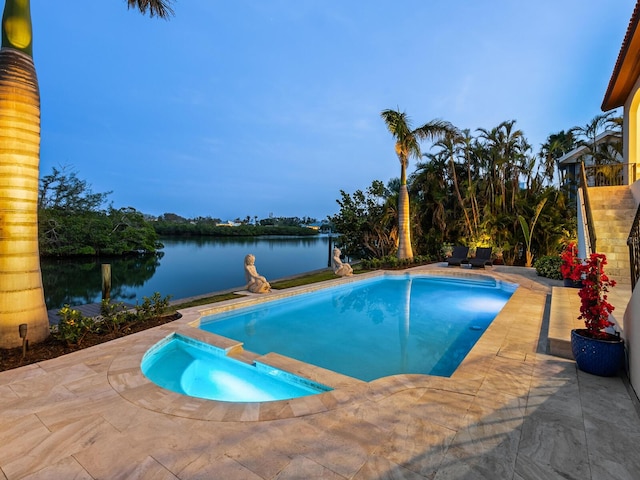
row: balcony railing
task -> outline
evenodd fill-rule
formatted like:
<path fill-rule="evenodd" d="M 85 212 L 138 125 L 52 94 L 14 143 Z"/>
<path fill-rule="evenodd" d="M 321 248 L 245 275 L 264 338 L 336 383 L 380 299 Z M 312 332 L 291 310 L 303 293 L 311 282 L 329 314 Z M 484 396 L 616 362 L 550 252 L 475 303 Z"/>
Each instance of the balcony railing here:
<path fill-rule="evenodd" d="M 616 163 L 614 164 L 592 165 L 586 166 L 582 164 L 586 173 L 587 186 L 592 187 L 629 185 L 637 180 L 637 165 L 634 163 Z"/>

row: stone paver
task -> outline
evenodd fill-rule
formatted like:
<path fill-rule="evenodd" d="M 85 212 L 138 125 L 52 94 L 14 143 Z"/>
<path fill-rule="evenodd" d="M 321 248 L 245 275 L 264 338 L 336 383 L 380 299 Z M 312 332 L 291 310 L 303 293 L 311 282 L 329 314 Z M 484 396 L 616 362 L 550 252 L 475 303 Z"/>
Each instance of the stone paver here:
<path fill-rule="evenodd" d="M 328 379 L 340 385 L 335 391 L 295 400 L 262 404 L 231 404 L 194 399 L 166 392 L 145 379 L 138 368 L 142 353 L 173 330 L 185 331 L 196 318 L 193 311 L 177 322 L 56 359 L 0 374 L 0 479 L 129 479 L 133 478 L 174 479 L 392 479 L 633 479 L 640 473 L 640 421 L 633 400 L 621 378 L 601 378 L 578 372 L 572 360 L 549 356 L 539 348 L 546 333 L 545 312 L 554 283 L 536 277 L 532 269 L 496 267 L 481 271 L 431 266 L 424 271 L 465 275 L 490 275 L 521 286 L 451 378 L 404 374 L 367 383 L 337 376 Z M 290 365 L 310 376 L 331 374 L 294 362 Z M 286 366 L 287 360 L 275 355 L 273 361 Z"/>

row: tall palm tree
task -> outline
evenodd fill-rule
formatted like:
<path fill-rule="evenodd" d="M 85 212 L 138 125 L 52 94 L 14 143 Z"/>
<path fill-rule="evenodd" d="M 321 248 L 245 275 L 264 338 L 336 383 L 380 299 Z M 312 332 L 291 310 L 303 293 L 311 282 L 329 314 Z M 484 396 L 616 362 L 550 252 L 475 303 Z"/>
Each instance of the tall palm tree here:
<path fill-rule="evenodd" d="M 409 160 L 412 157 L 419 159 L 421 156 L 420 141 L 430 139 L 439 139 L 447 133 L 456 130 L 450 123 L 439 120 L 433 120 L 415 129 L 412 129 L 411 122 L 405 112 L 387 109 L 381 112 L 381 116 L 390 132 L 396 140 L 395 150 L 401 165 L 401 171 L 398 204 L 398 250 L 397 255 L 399 259 L 413 259 L 410 230 L 410 212 L 406 173 Z"/>
<path fill-rule="evenodd" d="M 575 140 L 572 132 L 563 130 L 557 133 L 549 135 L 546 142 L 541 145 L 541 149 L 539 155 L 543 163 L 545 179 L 546 177 L 552 185 L 555 172 L 558 166 L 557 160 L 570 151 L 575 147 Z M 562 179 L 559 174 L 559 188 L 562 184 Z"/>
<path fill-rule="evenodd" d="M 18 332 L 21 324 L 27 324 L 27 336 L 31 342 L 43 341 L 49 334 L 49 325 L 41 279 L 37 226 L 37 204 L 39 169 L 40 129 L 40 103 L 38 82 L 32 56 L 32 26 L 29 0 L 6 0 L 2 18 L 2 45 L 0 49 L 0 348 L 18 347 L 22 342 Z M 128 7 L 165 19 L 173 13 L 170 5 L 173 0 L 128 0 Z"/>
<path fill-rule="evenodd" d="M 462 149 L 464 138 L 461 133 L 454 133 L 447 134 L 440 140 L 433 145 L 440 150 L 437 154 L 447 159 L 451 167 L 451 180 L 458 203 L 464 215 L 465 222 L 464 222 L 467 232 L 467 236 L 474 241 L 477 240 L 477 232 L 474 227 L 469 216 L 468 211 L 460 191 L 458 177 L 456 171 L 458 167 L 455 159 Z"/>
<path fill-rule="evenodd" d="M 514 197 L 519 188 L 518 182 L 523 160 L 527 151 L 531 148 L 526 141 L 522 131 L 514 128 L 515 120 L 501 122 L 498 126 L 490 130 L 479 128 L 480 136 L 483 140 L 487 158 L 488 179 L 487 188 L 491 207 L 494 212 L 499 211 L 504 212 L 513 207 Z"/>

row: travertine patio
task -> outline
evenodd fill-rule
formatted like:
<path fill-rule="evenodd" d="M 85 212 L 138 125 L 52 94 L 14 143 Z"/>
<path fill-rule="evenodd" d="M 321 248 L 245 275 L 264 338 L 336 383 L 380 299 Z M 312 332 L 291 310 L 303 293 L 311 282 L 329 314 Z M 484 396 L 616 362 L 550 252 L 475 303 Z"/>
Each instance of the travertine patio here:
<path fill-rule="evenodd" d="M 532 269 L 496 266 L 482 273 L 520 284 L 520 288 L 451 378 L 415 375 L 390 377 L 369 383 L 337 378 L 341 388 L 325 394 L 269 404 L 225 404 L 189 398 L 161 390 L 139 374 L 139 357 L 156 341 L 177 328 L 185 328 L 186 319 L 50 361 L 0 373 L 0 478 L 87 479 L 306 479 L 310 478 L 337 479 L 637 479 L 640 475 L 640 418 L 623 378 L 600 378 L 577 371 L 573 361 L 541 353 L 546 351 L 551 287 L 560 283 L 538 278 Z M 430 266 L 428 271 L 452 273 L 452 269 Z"/>

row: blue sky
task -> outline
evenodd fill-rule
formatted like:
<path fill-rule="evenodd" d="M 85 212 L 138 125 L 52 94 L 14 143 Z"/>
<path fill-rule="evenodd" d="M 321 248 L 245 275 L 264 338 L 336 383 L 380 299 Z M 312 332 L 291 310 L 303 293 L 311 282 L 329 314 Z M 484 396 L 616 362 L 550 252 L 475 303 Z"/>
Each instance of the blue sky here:
<path fill-rule="evenodd" d="M 400 173 L 393 141 L 379 115 L 386 108 L 405 110 L 415 126 L 439 117 L 463 129 L 492 128 L 505 120 L 515 119 L 536 152 L 550 133 L 588 123 L 598 113 L 635 3 L 631 0 L 542 0 L 535 2 L 458 0 L 345 1 L 341 0 L 177 0 L 171 20 L 152 19 L 126 7 L 126 0 L 31 0 L 34 33 L 34 57 L 40 85 L 42 116 L 41 175 L 51 173 L 52 167 L 69 166 L 97 192 L 113 191 L 109 198 L 115 207 L 131 206 L 148 214 L 176 213 L 185 217 L 208 216 L 230 219 L 258 216 L 311 216 L 320 219 L 337 212 L 341 188 L 350 193 L 378 179 L 386 182 Z"/>

